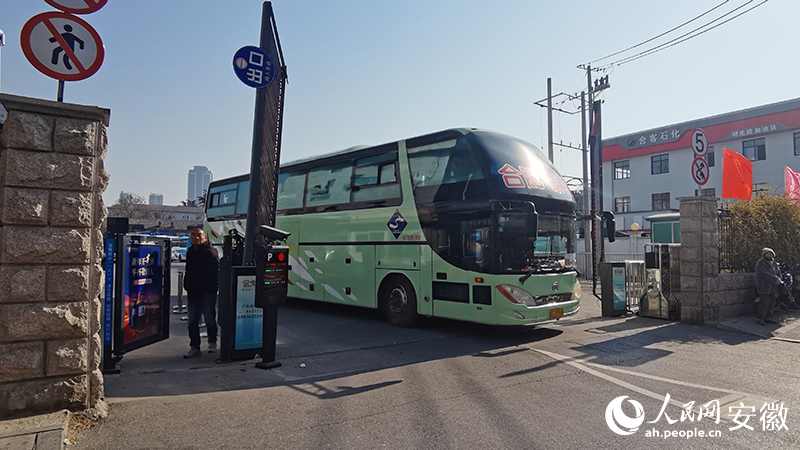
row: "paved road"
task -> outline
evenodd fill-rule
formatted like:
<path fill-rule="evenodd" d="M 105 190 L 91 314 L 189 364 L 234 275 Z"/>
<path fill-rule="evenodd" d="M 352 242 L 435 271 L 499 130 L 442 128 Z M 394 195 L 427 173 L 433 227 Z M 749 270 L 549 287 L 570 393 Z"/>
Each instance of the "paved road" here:
<path fill-rule="evenodd" d="M 399 329 L 386 324 L 376 311 L 297 301 L 280 310 L 277 355 L 283 366 L 271 371 L 255 370 L 253 361 L 218 365 L 207 355 L 195 360 L 180 359 L 188 344 L 184 324 L 174 317 L 171 339 L 127 355 L 121 364 L 122 374 L 106 376 L 106 393 L 111 412 L 108 419 L 90 429 L 70 432 L 78 438 L 72 448 L 276 448 L 299 449 L 422 448 L 445 449 L 476 448 L 750 448 L 800 448 L 800 396 L 798 343 L 757 339 L 737 333 L 644 318 L 600 318 L 597 303 L 585 299 L 579 317 L 540 327 L 500 328 L 433 319 L 414 329 Z M 620 436 L 610 430 L 605 417 L 609 401 L 624 395 L 640 403 L 645 421 L 633 435 Z M 762 431 L 758 408 L 774 400 L 784 403 L 788 431 Z M 681 419 L 682 405 L 694 400 L 696 407 L 717 398 L 724 408 L 722 421 Z M 757 410 L 746 427 L 735 430 L 726 406 L 740 402 Z M 682 431 L 719 432 L 720 437 L 663 439 L 663 434 Z M 668 393 L 673 401 L 665 410 L 673 425 L 663 416 L 653 425 Z M 626 400 L 621 407 L 625 416 L 636 417 L 636 409 Z M 662 437 L 646 436 L 656 428 Z"/>

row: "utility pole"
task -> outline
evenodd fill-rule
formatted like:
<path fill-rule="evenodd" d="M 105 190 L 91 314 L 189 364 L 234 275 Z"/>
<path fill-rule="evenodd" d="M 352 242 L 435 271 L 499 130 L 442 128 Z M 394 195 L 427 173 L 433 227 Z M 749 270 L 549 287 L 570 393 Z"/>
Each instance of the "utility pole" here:
<path fill-rule="evenodd" d="M 551 163 L 554 162 L 553 139 L 552 107 L 552 86 L 551 79 L 552 78 L 548 77 L 547 82 L 547 109 L 548 131 L 548 157 Z"/>
<path fill-rule="evenodd" d="M 604 241 L 602 235 L 603 193 L 602 178 L 602 155 L 601 110 L 600 101 L 595 99 L 596 94 L 609 87 L 608 76 L 596 80 L 593 88 L 591 67 L 588 63 L 585 67 L 587 74 L 587 84 L 589 96 L 589 113 L 590 123 L 589 146 L 591 161 L 591 237 L 593 292 L 596 296 L 597 276 L 597 269 L 598 263 L 604 261 Z M 582 70 L 585 66 L 578 66 Z"/>
<path fill-rule="evenodd" d="M 585 215 L 590 209 L 590 193 L 588 169 L 587 127 L 586 104 L 586 92 L 582 90 L 581 95 L 582 136 L 581 142 L 582 155 L 583 201 L 581 207 Z M 583 219 L 584 237 L 584 251 L 588 251 L 591 244 L 591 240 L 586 219 Z"/>

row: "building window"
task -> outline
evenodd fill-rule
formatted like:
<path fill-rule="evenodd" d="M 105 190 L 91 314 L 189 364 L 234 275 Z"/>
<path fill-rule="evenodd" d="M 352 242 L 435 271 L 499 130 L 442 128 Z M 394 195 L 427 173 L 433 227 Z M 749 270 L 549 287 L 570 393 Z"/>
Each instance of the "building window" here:
<path fill-rule="evenodd" d="M 705 158 L 709 167 L 714 167 L 715 165 L 715 158 L 714 147 L 709 145 L 708 150 Z"/>
<path fill-rule="evenodd" d="M 768 183 L 764 182 L 765 183 L 754 183 L 753 188 L 753 195 L 765 194 L 763 195 L 765 195 L 769 193 L 769 188 Z"/>
<path fill-rule="evenodd" d="M 743 149 L 742 154 L 750 160 L 752 161 L 765 160 L 766 158 L 766 151 L 765 138 L 758 138 L 760 139 L 746 140 L 742 142 Z"/>
<path fill-rule="evenodd" d="M 617 180 L 630 178 L 630 160 L 626 160 L 622 161 L 614 161 L 614 179 Z"/>
<path fill-rule="evenodd" d="M 615 199 L 615 212 L 620 213 L 630 212 L 630 197 L 620 197 Z"/>
<path fill-rule="evenodd" d="M 716 197 L 715 190 L 715 188 L 703 188 L 705 189 L 695 190 L 695 196 L 705 196 Z"/>
<path fill-rule="evenodd" d="M 668 192 L 666 193 L 658 193 L 652 194 L 652 198 L 653 210 L 670 210 L 670 193 Z"/>
<path fill-rule="evenodd" d="M 668 153 L 663 155 L 658 155 L 651 157 L 651 174 L 660 174 L 669 172 L 669 157 Z"/>
<path fill-rule="evenodd" d="M 794 155 L 796 156 L 800 155 L 800 132 L 795 132 L 794 135 Z"/>

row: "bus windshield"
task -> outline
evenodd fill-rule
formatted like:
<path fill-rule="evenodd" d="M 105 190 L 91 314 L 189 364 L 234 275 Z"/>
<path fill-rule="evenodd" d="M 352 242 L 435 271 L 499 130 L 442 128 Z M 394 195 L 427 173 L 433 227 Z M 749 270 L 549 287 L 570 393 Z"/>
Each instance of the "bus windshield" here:
<path fill-rule="evenodd" d="M 563 179 L 537 148 L 521 140 L 493 133 L 475 131 L 469 134 L 409 149 L 409 163 L 419 217 L 426 239 L 437 254 L 450 263 L 462 268 L 487 273 L 519 273 L 534 270 L 561 268 L 557 265 L 543 262 L 560 260 L 575 252 L 574 200 Z"/>

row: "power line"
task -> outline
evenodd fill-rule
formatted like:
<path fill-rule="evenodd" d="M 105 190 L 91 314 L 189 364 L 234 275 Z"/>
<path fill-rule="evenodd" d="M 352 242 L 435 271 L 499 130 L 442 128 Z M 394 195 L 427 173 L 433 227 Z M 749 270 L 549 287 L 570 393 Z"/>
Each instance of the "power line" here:
<path fill-rule="evenodd" d="M 670 47 L 711 30 L 747 12 L 764 3 L 769 0 L 765 0 L 761 3 L 733 17 L 699 33 L 692 34 L 714 23 L 739 10 L 755 0 L 748 0 L 747 2 L 739 6 L 717 18 L 698 27 L 671 40 L 636 54 L 622 58 L 618 60 L 608 64 L 602 67 L 609 67 L 615 65 L 620 65 Z M 689 36 L 686 40 L 682 38 Z"/>
<path fill-rule="evenodd" d="M 669 41 L 639 53 L 621 59 L 600 67 L 603 69 L 624 64 L 650 55 L 674 46 L 710 31 L 736 18 L 741 16 L 766 3 L 769 0 L 765 0 L 728 19 L 709 28 L 702 30 L 702 29 L 723 18 L 740 9 L 755 0 L 749 0 L 748 2 L 721 16 L 695 29 Z M 698 29 L 703 31 L 695 33 Z"/>
<path fill-rule="evenodd" d="M 725 0 L 725 1 L 695 17 L 669 30 L 651 38 L 647 40 L 641 42 L 633 46 L 627 48 L 605 56 L 595 60 L 588 63 L 593 65 L 594 63 L 617 55 L 633 49 L 650 42 L 674 31 L 706 15 L 724 5 L 724 4 L 729 2 L 729 0 Z"/>

